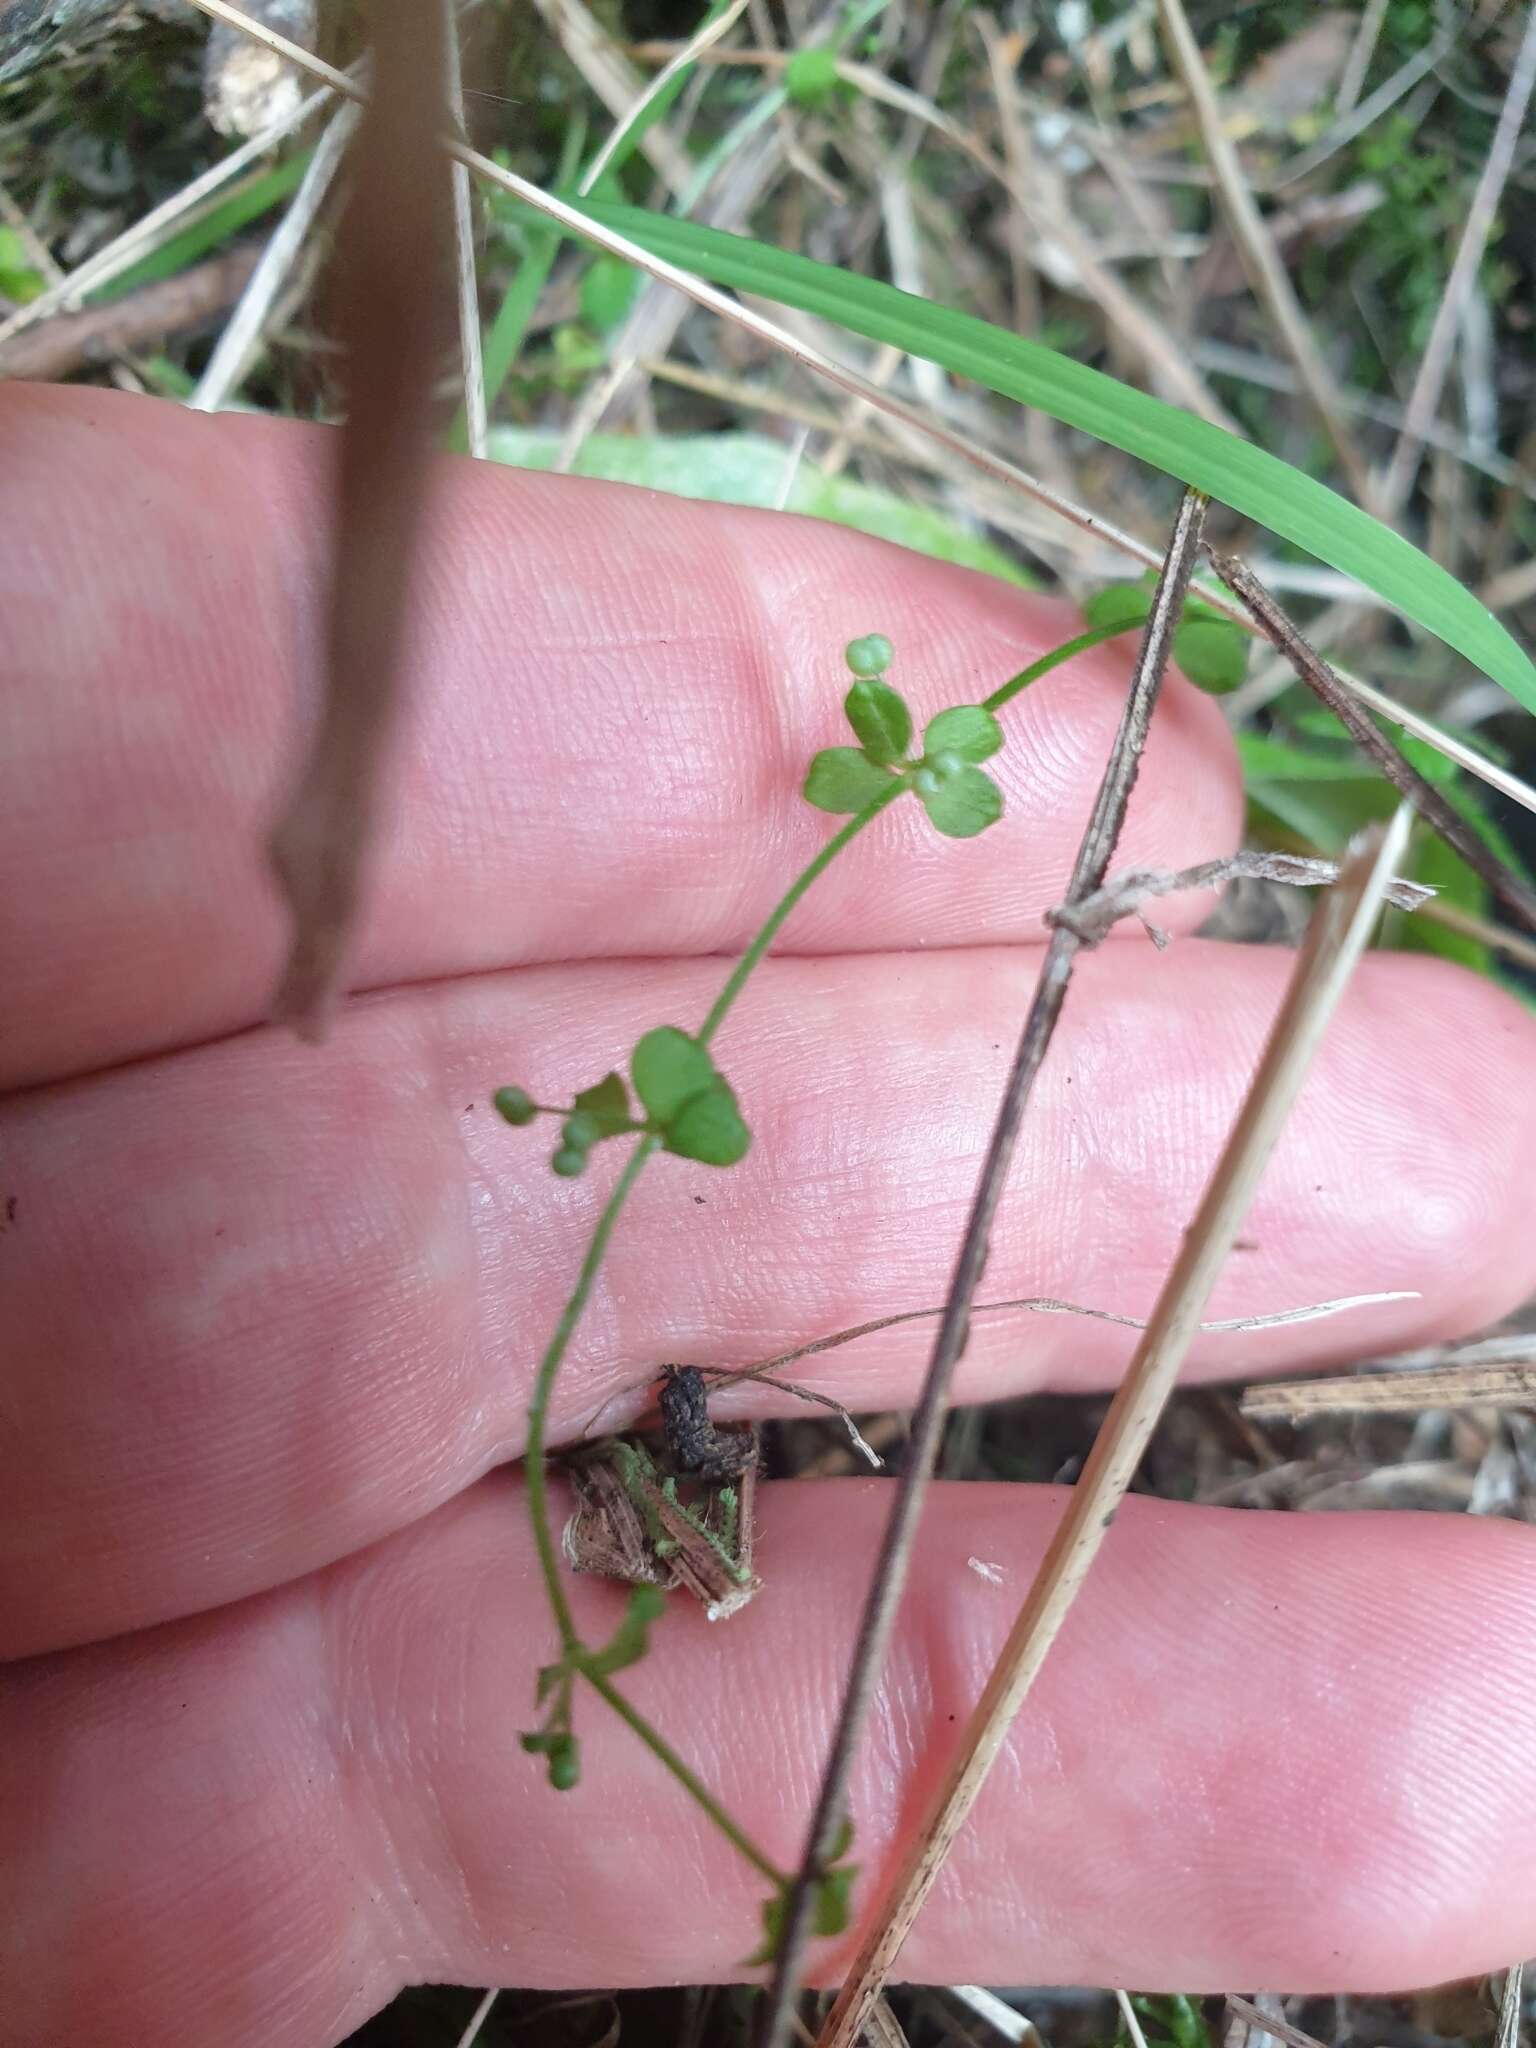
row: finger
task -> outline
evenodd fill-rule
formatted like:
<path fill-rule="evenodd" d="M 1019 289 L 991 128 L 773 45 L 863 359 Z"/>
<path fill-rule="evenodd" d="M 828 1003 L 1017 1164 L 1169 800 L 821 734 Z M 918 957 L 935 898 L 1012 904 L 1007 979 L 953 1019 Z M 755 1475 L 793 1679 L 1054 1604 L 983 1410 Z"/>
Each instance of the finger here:
<path fill-rule="evenodd" d="M 557 1796 L 515 1741 L 552 1639 L 517 1489 L 494 1481 L 380 1550 L 233 1612 L 13 1670 L 0 1687 L 0 1889 L 10 1941 L 6 2040 L 122 2039 L 311 2048 L 338 2039 L 401 1985 L 419 1979 L 561 1987 L 740 1980 L 767 1888 L 597 1699 L 579 1695 L 583 1783 Z M 900 1960 L 900 1975 L 918 1981 L 1119 1983 L 1196 1992 L 1257 1983 L 1301 1991 L 1386 1991 L 1492 1969 L 1536 1943 L 1536 1850 L 1527 1818 L 1536 1788 L 1536 1539 L 1523 1527 L 1446 1517 L 1242 1514 L 1130 1499 Z M 710 1626 L 677 1595 L 623 1686 L 779 1868 L 796 1858 L 889 1488 L 871 1483 L 762 1488 L 764 1593 L 729 1624 Z M 892 1663 L 852 1785 L 858 1912 L 868 1914 L 946 1761 L 1065 1499 L 1061 1491 L 972 1484 L 937 1488 L 924 1522 Z M 583 1629 L 600 1642 L 618 1617 L 616 1588 L 573 1585 Z M 819 1949 L 819 1975 L 835 1979 L 847 1942 Z"/>
<path fill-rule="evenodd" d="M 377 998 L 359 1007 L 319 1056 L 270 1031 L 15 1102 L 0 1122 L 16 1220 L 1 1244 L 10 1331 L 0 1430 L 0 1649 L 41 1649 L 220 1603 L 307 1571 L 416 1517 L 522 1447 L 532 1368 L 557 1320 L 616 1164 L 600 1152 L 586 1181 L 550 1174 L 551 1128 L 510 1131 L 487 1106 L 487 1085 L 512 1078 L 557 1099 L 598 1076 L 652 1023 L 702 1015 L 721 970 L 694 963 L 525 971 Z M 665 1156 L 652 1164 L 620 1226 L 556 1395 L 556 1436 L 579 1433 L 600 1403 L 669 1359 L 737 1365 L 882 1314 L 942 1301 L 1036 959 L 1028 954 L 972 951 L 935 956 L 770 962 L 717 1047 L 758 1137 L 746 1163 L 727 1175 Z M 1520 1198 L 1536 1136 L 1528 1018 L 1483 981 L 1419 958 L 1368 961 L 1328 1038 L 1212 1304 L 1213 1316 L 1262 1313 L 1379 1289 L 1419 1289 L 1422 1297 L 1263 1335 L 1202 1337 L 1194 1369 L 1227 1378 L 1397 1347 L 1474 1327 L 1520 1302 L 1536 1279 L 1536 1249 Z M 993 1240 L 986 1299 L 1043 1294 L 1134 1316 L 1149 1310 L 1247 1083 L 1290 967 L 1283 954 L 1186 942 L 1166 955 L 1126 947 L 1087 959 L 1030 1111 Z M 978 1316 L 958 1387 L 960 1399 L 1111 1382 L 1126 1361 L 1134 1333 L 1095 1321 Z M 932 1329 L 911 1325 L 796 1369 L 863 1410 L 910 1401 Z M 635 1391 L 603 1418 L 610 1429 L 646 1404 Z M 727 1414 L 770 1397 L 743 1388 L 724 1398 Z"/>
<path fill-rule="evenodd" d="M 897 644 L 896 679 L 921 715 L 984 695 L 1082 626 L 1071 608 L 824 524 L 455 461 L 443 464 L 414 625 L 414 717 L 401 743 L 356 980 L 363 987 L 574 957 L 738 950 L 830 830 L 797 792 L 813 751 L 844 741 L 842 645 L 876 626 Z M 0 1083 L 56 1077 L 247 1025 L 262 1014 L 277 972 L 284 931 L 260 852 L 320 661 L 329 434 L 295 424 L 201 416 L 108 393 L 7 387 L 0 395 L 0 512 L 29 542 L 0 569 L 8 664 L 22 686 L 0 694 L 0 976 L 9 994 Z M 785 933 L 789 948 L 813 952 L 1038 938 L 1041 912 L 1059 897 L 1117 721 L 1131 656 L 1122 641 L 1051 675 L 1007 713 L 1009 745 L 993 765 L 1008 804 L 1004 820 L 961 857 L 916 815 L 894 815 L 840 861 Z M 1176 682 L 1159 714 L 1122 849 L 1125 863 L 1176 868 L 1229 851 L 1240 829 L 1242 795 L 1226 725 L 1210 700 Z M 1175 926 L 1199 914 L 1195 898 L 1166 911 Z"/>

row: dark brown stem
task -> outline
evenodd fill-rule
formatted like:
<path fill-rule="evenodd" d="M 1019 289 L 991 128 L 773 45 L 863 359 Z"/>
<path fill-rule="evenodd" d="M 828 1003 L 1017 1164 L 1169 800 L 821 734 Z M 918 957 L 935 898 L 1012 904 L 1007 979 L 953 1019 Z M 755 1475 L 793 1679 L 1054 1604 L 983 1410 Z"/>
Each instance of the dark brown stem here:
<path fill-rule="evenodd" d="M 771 2048 L 784 2048 L 801 1982 L 817 1884 L 833 1854 L 843 1822 L 850 1768 L 885 1662 L 926 1489 L 935 1464 L 955 1365 L 967 1342 L 970 1309 L 987 1260 L 990 1232 L 1029 1097 L 1059 1019 L 1082 940 L 1060 925 L 1053 930 L 992 1133 L 921 1394 L 913 1414 L 908 1454 L 861 1616 L 847 1684 L 799 1869 L 789 1889 L 759 2036 Z M 1181 501 L 1113 748 L 1077 857 L 1066 898 L 1069 905 L 1102 886 L 1121 831 L 1201 536 L 1207 500 L 1191 488 Z"/>
<path fill-rule="evenodd" d="M 1407 759 L 1346 690 L 1328 663 L 1303 637 L 1265 587 L 1239 559 L 1208 550 L 1212 566 L 1322 704 L 1340 720 L 1356 744 L 1521 923 L 1536 932 L 1536 891 L 1488 849 L 1446 798 Z"/>

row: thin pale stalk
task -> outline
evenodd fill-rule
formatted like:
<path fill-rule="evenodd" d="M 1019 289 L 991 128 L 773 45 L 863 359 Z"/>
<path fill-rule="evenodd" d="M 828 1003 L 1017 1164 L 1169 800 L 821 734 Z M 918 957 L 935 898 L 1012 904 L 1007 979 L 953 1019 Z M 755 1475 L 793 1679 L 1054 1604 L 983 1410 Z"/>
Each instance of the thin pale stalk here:
<path fill-rule="evenodd" d="M 799 1869 L 788 1894 L 760 2036 L 773 2048 L 782 2048 L 802 1978 L 817 1883 L 832 1854 L 843 1823 L 851 1765 L 885 1662 L 927 1485 L 935 1465 L 953 1371 L 967 1340 L 970 1312 L 988 1253 L 991 1227 L 1030 1094 L 1061 1014 L 1081 940 L 1062 925 L 1053 930 L 995 1124 L 921 1394 L 912 1417 L 907 1459 L 863 1608 L 849 1674 Z M 1146 623 L 1120 727 L 1075 864 L 1068 892 L 1069 903 L 1101 887 L 1120 834 L 1202 532 L 1206 500 L 1186 489 L 1172 532 L 1166 561 Z"/>
<path fill-rule="evenodd" d="M 455 162 L 452 172 L 452 188 L 461 369 L 464 398 L 465 446 L 471 457 L 484 458 L 487 452 L 487 407 L 474 242 L 474 222 L 469 169 L 461 162 Z M 444 26 L 448 104 L 454 127 L 462 133 L 466 128 L 462 69 L 455 0 L 444 0 Z"/>
<path fill-rule="evenodd" d="M 1347 424 L 1341 394 L 1320 353 L 1227 133 L 1210 79 L 1181 0 L 1158 0 L 1158 11 L 1172 67 L 1184 86 L 1217 186 L 1219 197 L 1251 288 L 1266 309 L 1296 367 L 1316 414 L 1334 445 L 1357 496 L 1368 506 L 1374 493 L 1374 478 Z"/>
<path fill-rule="evenodd" d="M 321 138 L 282 221 L 263 249 L 262 255 L 187 404 L 191 410 L 217 412 L 235 391 L 250 367 L 274 303 L 300 255 L 339 170 L 359 119 L 358 109 L 349 106 L 339 109 Z"/>
<path fill-rule="evenodd" d="M 1311 925 L 1258 1070 L 1126 1375 L 1071 1496 L 1065 1513 L 959 1745 L 957 1755 L 901 1867 L 820 2036 L 818 2048 L 855 2048 L 862 2026 L 1104 1541 L 1177 1378 L 1202 1315 L 1318 1046 L 1366 944 L 1407 844 L 1410 815 L 1404 806 L 1385 831 L 1377 829 L 1350 850 L 1339 884 L 1329 892 Z"/>

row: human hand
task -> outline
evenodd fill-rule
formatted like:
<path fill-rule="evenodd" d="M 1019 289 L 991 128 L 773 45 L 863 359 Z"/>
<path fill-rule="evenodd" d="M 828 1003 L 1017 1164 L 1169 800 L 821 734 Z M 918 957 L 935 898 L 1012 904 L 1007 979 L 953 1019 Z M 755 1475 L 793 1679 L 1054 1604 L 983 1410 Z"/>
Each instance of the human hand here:
<path fill-rule="evenodd" d="M 839 649 L 870 628 L 894 639 L 897 681 L 919 711 L 985 692 L 1074 629 L 1068 609 L 820 525 L 455 463 L 445 477 L 417 613 L 414 693 L 349 1005 L 319 1050 L 261 1024 L 285 935 L 257 853 L 289 765 L 300 680 L 313 677 L 322 598 L 325 435 L 86 391 L 0 390 L 0 665 L 1 1198 L 0 1649 L 0 2039 L 319 2048 L 417 1978 L 571 1987 L 732 1978 L 756 1937 L 761 1887 L 612 1717 L 585 1703 L 583 1785 L 557 1797 L 516 1741 L 551 1642 L 516 1477 L 530 1371 L 567 1291 L 606 1173 L 556 1180 L 541 1134 L 508 1131 L 488 1105 L 500 1081 L 559 1096 L 605 1070 L 650 1023 L 695 1021 L 768 904 L 829 828 L 796 794 L 808 755 L 839 737 Z M 1502 1964 L 1533 1946 L 1536 1552 L 1526 1529 L 1454 1517 L 1239 1514 L 1132 1498 L 907 1951 L 902 1973 L 945 1980 L 1392 1988 Z M 800 911 L 719 1043 L 758 1142 L 732 1173 L 661 1160 L 628 1209 L 556 1399 L 558 1436 L 662 1359 L 735 1365 L 851 1322 L 941 1299 L 1035 961 L 1117 719 L 1128 654 L 1119 646 L 1056 671 L 1006 713 L 1004 821 L 965 847 L 896 812 L 848 853 Z M 1418 956 L 1368 958 L 1320 1056 L 1210 1311 L 1223 1317 L 1392 1287 L 1421 1298 L 1196 1349 L 1206 1377 L 1287 1370 L 1460 1333 L 1510 1309 L 1536 1280 L 1526 1205 L 1536 1130 L 1531 1021 L 1487 984 Z M 1285 979 L 1282 955 L 1182 939 L 1164 956 L 1127 930 L 1085 960 L 1027 1121 L 986 1278 L 989 1297 L 1047 1293 L 1134 1314 L 1148 1308 L 1236 1105 Z M 877 1480 L 762 1489 L 763 1596 L 723 1629 L 670 1608 L 632 1693 L 784 1864 L 798 1847 L 887 1494 Z M 1062 1503 L 1054 1490 L 938 1487 L 854 1796 L 865 1903 L 977 1691 Z M 1185 866 L 1235 843 L 1242 790 L 1219 711 L 1175 679 L 1159 712 L 1117 865 Z M 1112 1384 L 1131 1339 L 1096 1321 L 980 1319 L 959 1379 L 962 1399 Z M 862 1409 L 910 1400 L 929 1338 L 920 1325 L 814 1360 L 814 1382 Z M 572 1596 L 598 1637 L 619 1596 L 586 1582 Z M 746 1387 L 720 1399 L 722 1417 L 767 1411 L 778 1397 Z M 1172 901 L 1158 919 L 1187 933 L 1204 905 Z"/>

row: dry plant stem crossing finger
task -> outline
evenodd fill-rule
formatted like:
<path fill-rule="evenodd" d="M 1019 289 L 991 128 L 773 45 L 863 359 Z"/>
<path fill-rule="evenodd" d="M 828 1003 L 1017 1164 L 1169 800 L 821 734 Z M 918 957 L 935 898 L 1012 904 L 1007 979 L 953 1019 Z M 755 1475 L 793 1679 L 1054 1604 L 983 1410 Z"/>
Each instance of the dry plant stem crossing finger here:
<path fill-rule="evenodd" d="M 936 1458 L 954 1367 L 967 1342 L 970 1309 L 987 1260 L 991 1227 L 1028 1100 L 1063 1008 L 1080 940 L 1063 926 L 1052 933 L 994 1127 L 920 1399 L 913 1413 L 907 1460 L 862 1613 L 849 1676 L 799 1870 L 788 1893 L 762 2027 L 769 2048 L 783 2048 L 801 1981 L 817 1883 L 833 1854 L 843 1821 L 850 1768 L 884 1664 L 926 1489 Z M 1206 499 L 1187 489 L 1178 511 L 1152 608 L 1146 623 L 1122 720 L 1070 880 L 1068 902 L 1093 894 L 1102 885 L 1118 841 L 1202 532 Z"/>
<path fill-rule="evenodd" d="M 1239 596 L 1272 643 L 1288 658 L 1300 678 L 1345 727 L 1354 741 L 1397 789 L 1528 929 L 1536 932 L 1536 892 L 1492 853 L 1442 794 L 1409 761 L 1354 701 L 1324 658 L 1311 647 L 1257 577 L 1238 558 L 1210 552 L 1210 560 L 1224 582 Z"/>
<path fill-rule="evenodd" d="M 817 2048 L 855 2048 L 867 2015 L 1084 1581 L 1174 1386 L 1203 1311 L 1318 1045 L 1357 964 L 1406 846 L 1410 813 L 1401 806 L 1388 828 L 1375 830 L 1352 848 L 1340 879 L 1315 916 L 1250 1090 L 1055 1535 L 959 1745 L 957 1755 L 822 2031 Z"/>

